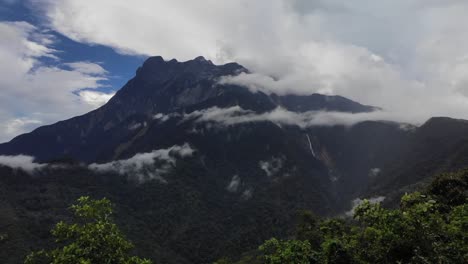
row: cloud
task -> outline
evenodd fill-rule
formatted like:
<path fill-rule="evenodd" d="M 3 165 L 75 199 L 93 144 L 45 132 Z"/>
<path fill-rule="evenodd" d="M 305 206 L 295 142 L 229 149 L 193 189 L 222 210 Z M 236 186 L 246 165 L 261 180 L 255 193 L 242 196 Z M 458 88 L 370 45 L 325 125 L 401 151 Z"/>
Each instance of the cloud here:
<path fill-rule="evenodd" d="M 444 115 L 459 118 L 468 118 L 468 37 L 465 33 L 468 29 L 468 2 L 464 0 L 404 0 L 380 1 L 358 0 L 345 1 L 339 0 L 289 0 L 227 1 L 203 0 L 191 2 L 180 0 L 167 1 L 159 0 L 141 0 L 138 5 L 125 0 L 75 1 L 32 0 L 38 10 L 42 10 L 50 27 L 76 41 L 109 46 L 122 53 L 152 55 L 158 54 L 168 58 L 186 60 L 202 55 L 216 62 L 237 61 L 251 70 L 252 75 L 242 75 L 227 81 L 244 84 L 255 90 L 279 93 L 309 94 L 313 93 L 338 94 L 365 104 L 376 105 L 394 113 L 399 118 L 409 119 L 413 122 L 424 122 L 428 117 Z"/>
<path fill-rule="evenodd" d="M 32 173 L 46 166 L 46 164 L 35 163 L 34 161 L 34 157 L 30 156 L 22 155 L 10 156 L 6 156 L 0 155 L 0 165 L 6 166 L 10 167 L 14 169 L 20 169 L 26 171 L 24 172 Z"/>
<path fill-rule="evenodd" d="M 283 159 L 281 158 L 273 157 L 269 160 L 263 161 L 259 161 L 259 166 L 264 172 L 265 170 L 266 175 L 269 177 L 273 176 L 279 172 L 283 166 Z"/>
<path fill-rule="evenodd" d="M 351 217 L 354 215 L 354 212 L 356 208 L 360 205 L 366 200 L 370 202 L 371 204 L 375 204 L 383 202 L 385 199 L 385 197 L 383 196 L 380 196 L 376 197 L 372 197 L 368 199 L 363 199 L 365 200 L 358 198 L 354 199 L 351 203 L 352 205 L 352 209 L 346 212 L 345 213 L 346 216 Z"/>
<path fill-rule="evenodd" d="M 188 143 L 181 145 L 175 145 L 166 149 L 160 149 L 147 153 L 139 153 L 128 159 L 122 160 L 118 160 L 100 164 L 94 163 L 87 165 L 88 169 L 99 172 L 115 172 L 122 175 L 126 175 L 130 177 L 134 177 L 137 181 L 141 182 L 154 179 L 166 183 L 166 181 L 162 176 L 171 171 L 176 165 L 177 158 L 191 157 L 195 151 Z M 66 165 L 42 163 L 36 163 L 34 157 L 25 155 L 18 155 L 12 156 L 4 155 L 0 155 L 0 166 L 6 166 L 15 169 L 20 169 L 31 174 L 45 168 L 56 169 L 64 168 Z"/>
<path fill-rule="evenodd" d="M 379 168 L 371 168 L 369 171 L 368 176 L 372 178 L 374 178 L 380 174 L 381 173 L 381 169 Z"/>
<path fill-rule="evenodd" d="M 153 115 L 153 119 L 155 120 L 159 120 L 159 122 L 164 122 L 172 118 L 180 117 L 182 115 L 174 111 L 174 113 L 165 114 L 161 113 L 157 113 Z"/>
<path fill-rule="evenodd" d="M 184 120 L 188 120 L 195 119 L 196 122 L 204 122 L 213 121 L 221 123 L 225 123 L 226 125 L 233 124 L 240 122 L 247 115 L 254 115 L 253 111 L 243 109 L 239 106 L 234 106 L 227 108 L 220 108 L 215 106 L 207 109 L 200 110 L 196 110 L 188 114 L 184 114 Z"/>
<path fill-rule="evenodd" d="M 237 192 L 238 188 L 239 189 L 241 182 L 241 180 L 239 176 L 238 175 L 234 175 L 231 180 L 230 182 L 226 188 L 227 191 L 232 192 Z"/>
<path fill-rule="evenodd" d="M 66 63 L 64 64 L 72 69 L 84 74 L 97 75 L 103 75 L 107 73 L 107 71 L 99 65 L 95 63 L 87 62 L 74 62 L 70 63 Z"/>
<path fill-rule="evenodd" d="M 95 91 L 86 90 L 78 92 L 78 93 L 82 100 L 88 104 L 96 108 L 103 105 L 109 101 L 115 94 L 115 92 L 113 93 L 107 93 L 96 91 Z"/>
<path fill-rule="evenodd" d="M 283 108 L 279 107 L 269 112 L 261 113 L 256 113 L 250 110 L 243 109 L 239 106 L 232 106 L 234 107 L 224 108 L 212 107 L 207 109 L 197 110 L 184 115 L 184 121 L 191 120 L 198 123 L 211 122 L 223 126 L 229 126 L 247 123 L 260 122 L 271 122 L 281 126 L 285 125 L 298 126 L 301 128 L 306 128 L 316 126 L 332 126 L 336 125 L 351 126 L 364 121 L 403 121 L 400 117 L 394 113 L 385 111 L 377 111 L 366 113 L 355 113 L 337 112 L 319 111 L 295 112 L 289 111 Z"/>
<path fill-rule="evenodd" d="M 132 124 L 128 126 L 128 129 L 132 131 L 132 130 L 136 130 L 142 128 L 140 127 L 145 127 L 147 126 L 147 122 L 143 122 L 141 123 L 132 123 Z"/>
<path fill-rule="evenodd" d="M 119 160 L 101 164 L 95 163 L 88 165 L 89 169 L 99 172 L 114 172 L 134 178 L 139 182 L 143 182 L 149 180 L 157 180 L 163 183 L 167 183 L 167 181 L 162 177 L 169 172 L 176 164 L 176 158 L 181 157 L 187 157 L 192 156 L 195 151 L 189 144 L 185 143 L 183 146 L 176 145 L 166 149 L 160 149 L 147 153 L 139 153 L 128 159 L 123 160 Z"/>
<path fill-rule="evenodd" d="M 81 91 L 85 89 L 96 89 L 102 86 L 100 82 L 106 80 L 105 71 L 100 65 L 89 62 L 77 62 L 62 64 L 57 56 L 59 52 L 52 47 L 55 41 L 54 36 L 26 22 L 0 22 L 0 57 L 4 63 L 0 64 L 0 142 L 8 140 L 20 133 L 27 132 L 42 124 L 48 124 L 93 110 L 107 101 L 113 95 L 91 90 Z M 47 59 L 50 63 L 44 64 L 42 59 Z"/>
<path fill-rule="evenodd" d="M 19 133 L 19 131 L 26 130 L 30 130 L 35 127 L 42 124 L 42 122 L 41 121 L 27 118 L 15 118 L 7 121 L 3 126 L 5 128 L 4 133 L 4 134 L 9 135 L 15 135 Z"/>

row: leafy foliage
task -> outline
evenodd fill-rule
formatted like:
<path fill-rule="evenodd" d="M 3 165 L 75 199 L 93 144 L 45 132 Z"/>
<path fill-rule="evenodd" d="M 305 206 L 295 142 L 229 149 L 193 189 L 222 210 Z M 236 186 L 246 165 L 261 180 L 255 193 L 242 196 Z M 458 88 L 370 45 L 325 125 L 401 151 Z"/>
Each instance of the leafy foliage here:
<path fill-rule="evenodd" d="M 343 219 L 328 219 L 320 221 L 310 213 L 304 212 L 297 228 L 296 239 L 283 241 L 272 238 L 258 248 L 262 252 L 261 263 L 274 264 L 281 263 L 285 264 L 292 263 L 352 263 L 360 264 L 371 263 L 412 263 L 416 264 L 429 263 L 468 263 L 468 206 L 467 202 L 468 184 L 468 170 L 458 172 L 439 175 L 424 192 L 416 192 L 402 196 L 399 209 L 387 209 L 378 204 L 371 204 L 368 200 L 355 209 L 353 220 L 347 221 Z"/>
<path fill-rule="evenodd" d="M 259 249 L 264 252 L 265 263 L 270 264 L 279 264 L 288 263 L 305 264 L 309 263 L 312 258 L 312 249 L 310 244 L 308 241 L 292 240 L 280 241 L 275 238 L 272 238 L 261 245 Z"/>
<path fill-rule="evenodd" d="M 143 259 L 133 256 L 129 256 L 129 252 L 133 247 L 132 243 L 127 240 L 116 225 L 112 221 L 111 217 L 113 212 L 111 203 L 108 199 L 104 198 L 100 200 L 93 200 L 89 197 L 82 197 L 77 200 L 77 204 L 70 206 L 76 220 L 72 223 L 59 222 L 52 230 L 52 234 L 55 238 L 55 242 L 61 245 L 56 248 L 49 251 L 43 250 L 31 253 L 26 257 L 25 264 L 47 263 L 58 264 L 152 264 L 149 260 Z"/>

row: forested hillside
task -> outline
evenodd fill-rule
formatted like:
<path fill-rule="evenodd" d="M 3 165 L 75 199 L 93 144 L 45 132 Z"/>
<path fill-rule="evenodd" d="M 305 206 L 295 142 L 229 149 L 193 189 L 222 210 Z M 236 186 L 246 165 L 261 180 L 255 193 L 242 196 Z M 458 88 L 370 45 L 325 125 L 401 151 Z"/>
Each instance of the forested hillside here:
<path fill-rule="evenodd" d="M 344 218 L 333 218 L 325 219 L 314 216 L 311 212 L 305 211 L 301 213 L 294 236 L 288 238 L 272 238 L 260 246 L 257 251 L 245 255 L 238 261 L 231 262 L 228 258 L 218 260 L 216 264 L 238 263 L 293 264 L 326 263 L 334 264 L 341 263 L 345 264 L 354 263 L 365 264 L 378 263 L 410 263 L 414 264 L 431 263 L 468 263 L 468 169 L 452 173 L 445 173 L 436 177 L 431 184 L 421 191 L 405 194 L 401 199 L 399 209 L 388 209 L 383 207 L 378 203 L 374 204 L 367 200 L 354 209 L 352 219 Z"/>

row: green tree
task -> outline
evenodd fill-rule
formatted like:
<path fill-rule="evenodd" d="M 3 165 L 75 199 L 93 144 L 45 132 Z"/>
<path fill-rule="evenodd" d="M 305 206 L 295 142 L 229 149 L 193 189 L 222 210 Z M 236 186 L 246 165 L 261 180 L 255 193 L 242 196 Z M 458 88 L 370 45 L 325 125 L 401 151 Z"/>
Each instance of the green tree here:
<path fill-rule="evenodd" d="M 128 255 L 133 247 L 132 243 L 127 240 L 117 226 L 112 220 L 113 207 L 111 203 L 108 199 L 94 200 L 89 197 L 82 197 L 77 200 L 77 204 L 70 206 L 75 216 L 72 223 L 59 222 L 52 230 L 52 234 L 55 238 L 55 242 L 60 246 L 49 251 L 43 250 L 31 253 L 26 257 L 25 264 L 37 264 L 41 263 L 60 264 L 151 264 L 151 261 Z"/>
<path fill-rule="evenodd" d="M 431 182 L 427 189 L 427 193 L 436 197 L 444 207 L 439 209 L 446 210 L 444 211 L 450 210 L 450 207 L 461 205 L 467 202 L 468 178 L 468 169 L 467 169 L 452 173 L 442 173 Z"/>
<path fill-rule="evenodd" d="M 354 219 L 317 219 L 311 213 L 303 212 L 296 230 L 296 240 L 289 240 L 283 241 L 273 238 L 265 242 L 260 248 L 263 254 L 264 263 L 268 264 L 289 263 L 323 263 L 328 264 L 349 263 L 364 264 L 379 263 L 386 264 L 395 263 L 426 264 L 435 263 L 439 264 L 468 263 L 468 170 L 463 170 L 459 172 L 441 174 L 422 192 L 415 192 L 402 196 L 399 209 L 388 209 L 376 204 L 365 201 L 355 209 Z"/>
<path fill-rule="evenodd" d="M 299 220 L 296 229 L 296 239 L 301 240 L 308 240 L 311 245 L 313 249 L 319 248 L 322 241 L 322 235 L 319 228 L 320 221 L 321 219 L 316 216 L 311 212 L 307 210 L 302 210 L 304 211 L 299 212 Z"/>
<path fill-rule="evenodd" d="M 262 245 L 258 248 L 264 253 L 264 264 L 304 264 L 315 263 L 314 258 L 314 253 L 309 242 L 308 241 L 292 240 L 280 241 L 275 238 L 271 238 L 273 239 L 268 240 Z"/>

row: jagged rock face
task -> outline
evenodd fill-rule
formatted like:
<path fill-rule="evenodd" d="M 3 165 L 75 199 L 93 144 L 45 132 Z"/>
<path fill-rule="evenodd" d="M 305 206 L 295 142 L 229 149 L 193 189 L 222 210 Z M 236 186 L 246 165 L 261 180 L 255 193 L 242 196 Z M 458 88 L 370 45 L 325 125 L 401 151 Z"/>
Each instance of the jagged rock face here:
<path fill-rule="evenodd" d="M 179 62 L 175 60 L 168 61 L 164 61 L 162 57 L 150 57 L 137 71 L 136 76 L 125 85 L 109 103 L 107 107 L 112 109 L 111 111 L 121 111 L 123 116 L 138 113 L 148 114 L 150 115 L 156 112 L 165 113 L 177 111 L 187 107 L 207 100 L 220 95 L 223 91 L 217 83 L 220 77 L 230 75 L 236 75 L 247 70 L 241 66 L 235 63 L 231 63 L 219 66 L 215 65 L 201 57 L 185 62 Z"/>

